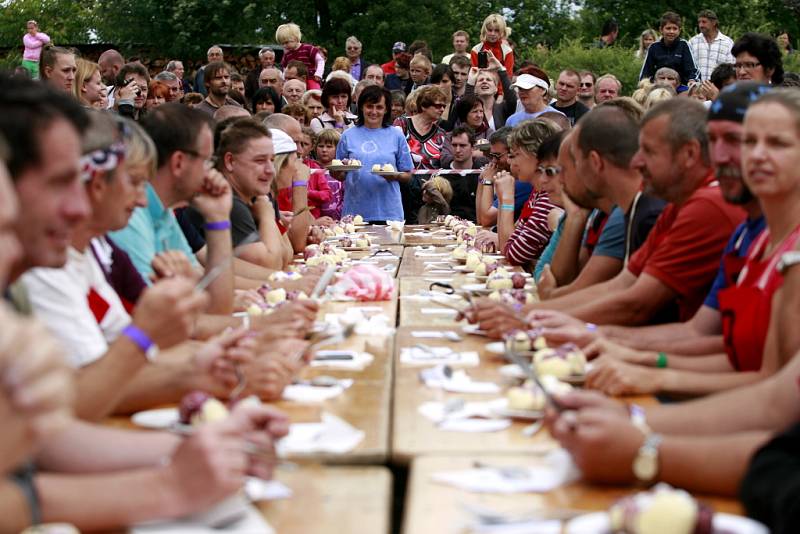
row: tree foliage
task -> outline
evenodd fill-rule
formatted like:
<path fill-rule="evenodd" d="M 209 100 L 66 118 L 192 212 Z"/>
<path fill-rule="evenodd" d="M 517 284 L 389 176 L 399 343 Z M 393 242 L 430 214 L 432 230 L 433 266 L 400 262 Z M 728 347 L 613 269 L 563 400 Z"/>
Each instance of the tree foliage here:
<path fill-rule="evenodd" d="M 277 0 L 102 0 L 0 0 L 0 46 L 20 47 L 26 20 L 35 18 L 56 43 L 84 43 L 93 40 L 118 45 L 124 50 L 145 45 L 165 56 L 201 59 L 211 44 L 266 44 L 274 42 L 274 30 L 280 24 L 291 21 L 301 26 L 305 40 L 328 48 L 331 58 L 344 54 L 344 42 L 349 35 L 356 35 L 364 44 L 364 56 L 369 62 L 386 61 L 394 41 L 426 40 L 436 60 L 450 51 L 452 33 L 459 29 L 468 30 L 473 43 L 477 41 L 482 20 L 490 13 L 503 13 L 512 29 L 512 38 L 523 51 L 540 42 L 556 47 L 563 42 L 578 39 L 588 42 L 598 39 L 603 20 L 614 18 L 621 24 L 621 45 L 632 47 L 643 29 L 657 26 L 660 15 L 669 9 L 677 10 L 685 19 L 684 36 L 695 34 L 695 14 L 702 8 L 713 7 L 719 16 L 723 31 L 735 38 L 745 31 L 773 31 L 784 26 L 792 33 L 800 36 L 800 0 L 751 0 L 710 6 L 705 0 L 685 0 L 679 3 L 656 0 L 394 0 L 310 0 L 301 3 Z"/>

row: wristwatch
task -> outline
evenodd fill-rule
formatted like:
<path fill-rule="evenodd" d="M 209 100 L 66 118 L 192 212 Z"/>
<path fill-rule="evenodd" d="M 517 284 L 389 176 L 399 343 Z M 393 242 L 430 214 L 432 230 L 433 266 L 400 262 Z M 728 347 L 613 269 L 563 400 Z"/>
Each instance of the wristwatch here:
<path fill-rule="evenodd" d="M 777 265 L 777 269 L 780 274 L 785 274 L 787 270 L 791 267 L 795 265 L 800 264 L 800 251 L 795 250 L 783 253 Z"/>
<path fill-rule="evenodd" d="M 656 433 L 650 433 L 645 435 L 645 440 L 638 452 L 632 466 L 633 472 L 637 479 L 641 482 L 647 483 L 652 481 L 658 473 L 659 467 L 659 456 L 658 449 L 663 439 L 661 435 Z"/>
<path fill-rule="evenodd" d="M 484 185 L 487 186 L 491 186 L 493 185 L 493 181 L 489 179 L 484 179 L 480 182 Z"/>

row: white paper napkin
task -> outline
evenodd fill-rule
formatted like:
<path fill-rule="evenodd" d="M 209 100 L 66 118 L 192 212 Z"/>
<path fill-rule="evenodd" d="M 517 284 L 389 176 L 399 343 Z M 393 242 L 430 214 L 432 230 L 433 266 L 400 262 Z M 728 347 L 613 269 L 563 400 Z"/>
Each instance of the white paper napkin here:
<path fill-rule="evenodd" d="M 282 399 L 300 403 L 319 403 L 340 395 L 353 384 L 353 379 L 341 379 L 338 385 L 332 386 L 316 386 L 308 384 L 293 384 L 288 386 L 284 389 Z"/>
<path fill-rule="evenodd" d="M 448 392 L 457 393 L 496 394 L 500 392 L 500 387 L 493 382 L 473 381 L 471 377 L 463 370 L 454 370 L 449 378 L 440 370 L 445 366 L 438 366 L 438 367 L 426 370 L 420 373 L 422 379 L 426 386 L 435 389 L 441 389 Z"/>
<path fill-rule="evenodd" d="M 261 513 L 242 496 L 237 496 L 238 502 L 234 503 L 234 499 L 227 499 L 211 509 L 205 514 L 198 514 L 189 518 L 149 523 L 135 526 L 130 529 L 130 534 L 218 534 L 222 532 L 240 534 L 274 534 L 274 530 L 266 521 Z M 212 516 L 223 517 L 227 509 L 237 513 L 230 517 L 240 517 L 223 528 L 217 528 L 203 521 L 203 518 Z M 234 510 L 234 506 L 241 508 Z M 224 520 L 222 524 L 227 524 Z"/>
<path fill-rule="evenodd" d="M 255 477 L 247 477 L 245 484 L 245 493 L 252 502 L 287 499 L 293 497 L 293 491 L 283 483 L 277 480 L 266 480 Z"/>
<path fill-rule="evenodd" d="M 416 250 L 414 254 L 415 257 L 440 257 L 449 256 L 452 254 L 449 252 L 434 252 L 426 250 Z"/>
<path fill-rule="evenodd" d="M 453 277 L 446 277 L 448 278 L 441 277 L 437 277 L 435 278 L 425 278 L 424 280 L 427 282 L 446 282 L 448 283 L 453 281 Z"/>
<path fill-rule="evenodd" d="M 579 472 L 566 450 L 559 448 L 548 454 L 538 466 L 510 466 L 487 467 L 432 473 L 431 478 L 436 482 L 454 486 L 467 491 L 481 493 L 508 493 L 547 492 L 579 478 Z"/>
<path fill-rule="evenodd" d="M 457 352 L 448 347 L 429 347 L 430 351 L 419 347 L 406 347 L 401 349 L 400 360 L 403 365 L 416 366 L 436 364 L 442 364 L 462 366 L 476 366 L 480 364 L 480 358 L 477 352 L 473 351 L 461 352 Z"/>
<path fill-rule="evenodd" d="M 341 370 L 349 370 L 360 371 L 371 365 L 374 360 L 374 355 L 364 352 L 355 352 L 353 359 L 347 360 L 325 360 L 321 361 L 317 360 L 312 360 L 309 367 L 318 368 L 325 368 Z M 318 353 L 325 354 L 325 351 L 318 351 Z"/>
<path fill-rule="evenodd" d="M 329 413 L 323 413 L 319 423 L 298 423 L 290 425 L 289 434 L 278 442 L 276 446 L 279 456 L 321 453 L 343 454 L 352 450 L 364 439 L 364 432 L 355 428 L 343 420 Z"/>
<path fill-rule="evenodd" d="M 438 428 L 445 431 L 453 431 L 474 433 L 479 432 L 494 432 L 504 430 L 511 426 L 511 420 L 502 418 L 494 418 L 492 414 L 492 401 L 486 402 L 468 402 L 458 411 L 446 413 L 445 403 L 432 401 L 421 404 L 418 409 L 419 413 L 436 423 Z"/>
<path fill-rule="evenodd" d="M 420 310 L 421 314 L 426 315 L 447 315 L 454 316 L 458 314 L 457 310 L 450 308 L 438 307 L 440 308 L 423 308 Z"/>
<path fill-rule="evenodd" d="M 420 339 L 446 339 L 446 332 L 442 331 L 412 331 L 411 334 L 412 337 Z"/>

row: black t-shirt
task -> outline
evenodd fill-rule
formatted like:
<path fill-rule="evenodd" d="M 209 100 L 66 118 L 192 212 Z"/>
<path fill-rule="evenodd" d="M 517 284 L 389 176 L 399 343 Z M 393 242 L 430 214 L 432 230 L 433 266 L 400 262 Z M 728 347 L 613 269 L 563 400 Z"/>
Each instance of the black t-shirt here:
<path fill-rule="evenodd" d="M 629 258 L 637 251 L 646 240 L 648 235 L 662 211 L 667 203 L 663 200 L 659 198 L 641 194 L 625 215 L 626 243 L 628 239 L 628 227 L 631 231 L 628 255 Z M 633 223 L 630 225 L 630 216 L 633 212 Z"/>
<path fill-rule="evenodd" d="M 473 222 L 477 222 L 476 213 L 476 193 L 480 174 L 477 172 L 464 175 L 454 174 L 445 175 L 453 190 L 453 195 L 450 205 L 450 214 L 469 220 Z M 488 161 L 484 158 L 473 159 L 473 164 L 472 168 L 477 170 L 484 166 Z"/>
<path fill-rule="evenodd" d="M 585 114 L 591 110 L 587 106 L 577 100 L 576 102 L 569 106 L 564 107 L 560 107 L 555 103 L 551 104 L 553 108 L 565 114 L 569 120 L 570 124 L 574 126 L 577 121 Z"/>
<path fill-rule="evenodd" d="M 232 207 L 230 215 L 232 243 L 235 248 L 251 234 L 258 231 L 258 226 L 248 205 L 234 192 Z M 192 207 L 188 207 L 181 210 L 176 210 L 177 217 L 187 239 L 194 252 L 205 246 L 205 231 L 204 227 L 205 221 L 202 215 Z M 269 197 L 275 211 L 276 221 L 280 216 L 276 201 Z"/>

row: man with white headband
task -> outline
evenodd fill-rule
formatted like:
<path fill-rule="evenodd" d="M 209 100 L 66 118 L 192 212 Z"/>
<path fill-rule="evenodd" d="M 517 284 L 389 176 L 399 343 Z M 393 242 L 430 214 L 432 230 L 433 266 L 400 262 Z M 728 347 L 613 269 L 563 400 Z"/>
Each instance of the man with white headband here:
<path fill-rule="evenodd" d="M 545 72 L 539 69 L 535 69 L 539 71 L 535 74 L 522 74 L 518 76 L 516 82 L 511 86 L 517 89 L 519 102 L 523 105 L 523 109 L 510 116 L 506 122 L 506 126 L 515 126 L 522 121 L 536 118 L 544 113 L 550 112 L 564 114 L 547 104 L 549 87 L 549 79 Z"/>

